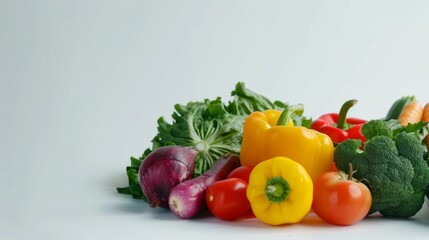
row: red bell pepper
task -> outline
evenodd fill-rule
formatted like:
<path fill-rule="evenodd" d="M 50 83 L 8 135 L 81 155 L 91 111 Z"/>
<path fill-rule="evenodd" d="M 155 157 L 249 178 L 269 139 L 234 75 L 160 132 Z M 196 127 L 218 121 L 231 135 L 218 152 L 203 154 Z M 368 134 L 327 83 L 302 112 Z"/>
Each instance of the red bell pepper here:
<path fill-rule="evenodd" d="M 315 130 L 328 135 L 334 143 L 338 144 L 348 139 L 361 139 L 363 144 L 366 140 L 364 136 L 361 132 L 362 125 L 368 121 L 362 119 L 356 118 L 346 118 L 347 113 L 349 109 L 357 103 L 357 100 L 353 100 L 346 101 L 341 108 L 339 113 L 333 113 L 325 114 L 321 116 L 317 119 L 312 122 L 311 128 Z"/>

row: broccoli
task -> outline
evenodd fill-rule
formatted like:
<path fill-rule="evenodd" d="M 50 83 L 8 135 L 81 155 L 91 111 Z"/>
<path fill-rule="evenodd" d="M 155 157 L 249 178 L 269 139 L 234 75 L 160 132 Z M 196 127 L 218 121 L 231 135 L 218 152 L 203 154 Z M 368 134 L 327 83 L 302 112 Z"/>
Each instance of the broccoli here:
<path fill-rule="evenodd" d="M 363 149 L 360 149 L 361 145 L 361 140 L 347 140 L 337 145 L 334 155 L 334 160 L 338 170 L 347 171 L 350 162 L 356 171 L 354 177 L 361 181 L 368 186 L 372 194 L 373 202 L 369 214 L 379 212 L 384 216 L 389 217 L 406 218 L 414 216 L 422 207 L 424 202 L 425 191 L 428 187 L 429 183 L 429 167 L 424 157 L 426 150 L 419 139 L 413 135 L 405 131 L 392 130 L 388 122 L 381 120 L 371 120 L 362 127 L 362 132 L 366 139 Z"/>

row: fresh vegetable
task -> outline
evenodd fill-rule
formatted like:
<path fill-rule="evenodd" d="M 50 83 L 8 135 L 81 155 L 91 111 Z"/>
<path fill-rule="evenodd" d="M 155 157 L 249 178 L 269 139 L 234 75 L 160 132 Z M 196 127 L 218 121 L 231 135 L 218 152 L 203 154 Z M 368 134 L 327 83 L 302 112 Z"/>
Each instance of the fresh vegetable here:
<path fill-rule="evenodd" d="M 362 181 L 367 185 L 371 192 L 373 201 L 369 214 L 379 211 L 384 216 L 392 217 L 407 218 L 416 214 L 422 207 L 424 200 L 424 189 L 429 185 L 429 168 L 427 163 L 424 158 L 425 150 L 420 140 L 412 134 L 407 132 L 407 127 L 393 130 L 390 126 L 388 122 L 381 120 L 371 120 L 362 127 L 362 132 L 365 136 L 367 140 L 363 150 L 360 150 L 361 140 L 347 140 L 337 146 L 335 150 L 335 163 L 339 170 L 346 171 L 351 163 L 356 170 L 355 178 Z"/>
<path fill-rule="evenodd" d="M 429 121 L 429 103 L 426 103 L 424 106 L 422 114 L 422 116 L 421 120 L 426 123 L 428 123 Z"/>
<path fill-rule="evenodd" d="M 187 219 L 196 216 L 205 206 L 205 195 L 207 188 L 215 182 L 226 178 L 230 172 L 239 166 L 240 158 L 236 155 L 221 156 L 210 169 L 198 177 L 185 181 L 177 185 L 170 193 L 169 200 L 168 200 L 170 209 L 177 217 Z"/>
<path fill-rule="evenodd" d="M 292 159 L 285 157 L 276 157 L 263 161 L 255 166 L 250 176 L 250 180 L 247 189 L 247 196 L 250 202 L 253 212 L 258 219 L 266 224 L 275 225 L 279 225 L 289 223 L 296 223 L 303 219 L 310 211 L 313 197 L 313 183 L 310 176 L 302 165 Z"/>
<path fill-rule="evenodd" d="M 411 129 L 415 129 L 417 130 L 412 130 L 414 135 L 420 140 L 427 146 L 429 146 L 429 139 L 427 136 L 428 132 L 429 110 L 429 104 L 422 106 L 414 97 L 402 110 L 399 115 L 397 120 L 400 125 Z"/>
<path fill-rule="evenodd" d="M 344 172 L 327 172 L 318 177 L 314 185 L 314 190 L 312 208 L 313 210 L 320 218 L 329 223 L 337 225 L 352 225 L 362 220 L 368 213 L 370 209 L 372 201 L 372 197 L 370 191 L 367 186 L 353 178 L 353 169 L 351 163 L 348 174 Z"/>
<path fill-rule="evenodd" d="M 138 169 L 141 163 L 150 152 L 155 150 L 160 147 L 169 145 L 186 146 L 192 147 L 198 151 L 194 173 L 194 177 L 198 176 L 209 169 L 218 158 L 222 155 L 232 153 L 238 154 L 240 150 L 242 135 L 242 129 L 245 118 L 254 111 L 263 111 L 269 109 L 274 109 L 283 110 L 287 104 L 279 101 L 271 101 L 267 98 L 246 88 L 244 83 L 238 82 L 231 94 L 233 99 L 227 103 L 222 101 L 220 97 L 213 100 L 205 99 L 201 101 L 190 102 L 184 105 L 178 104 L 174 105 L 175 110 L 172 116 L 173 123 L 168 123 L 162 116 L 158 120 L 158 134 L 152 139 L 153 146 L 145 150 L 143 154 L 139 158 L 131 157 L 131 165 L 127 167 L 127 173 L 129 181 L 129 186 L 125 187 L 117 188 L 118 192 L 127 194 L 131 194 L 134 198 L 145 199 L 138 181 Z M 311 121 L 302 116 L 298 116 L 293 119 L 300 125 L 309 125 Z"/>
<path fill-rule="evenodd" d="M 403 109 L 400 114 L 398 118 L 399 123 L 403 126 L 420 122 L 422 118 L 423 111 L 423 107 L 420 103 L 415 100 L 407 104 Z"/>
<path fill-rule="evenodd" d="M 211 101 L 207 99 L 201 102 L 191 102 L 186 105 L 175 105 L 176 112 L 171 116 L 174 120 L 172 124 L 167 123 L 162 116 L 158 121 L 158 134 L 153 140 L 154 147 L 173 144 L 183 146 L 192 146 L 199 152 L 195 169 L 194 176 L 197 176 L 208 170 L 221 155 L 232 153 L 238 154 L 240 150 L 241 139 L 243 123 L 248 114 L 254 111 L 258 111 L 268 109 L 284 109 L 285 104 L 278 101 L 272 102 L 263 96 L 255 93 L 245 87 L 243 83 L 238 83 L 235 89 L 231 94 L 234 100 L 228 104 L 224 104 L 221 100 L 221 98 Z"/>
<path fill-rule="evenodd" d="M 414 131 L 414 135 L 420 140 L 423 141 L 424 145 L 429 149 L 429 137 L 427 137 L 429 128 L 428 129 L 429 117 L 429 104 L 422 106 L 413 96 L 413 100 L 408 103 L 403 109 L 398 117 L 398 121 L 400 125 L 410 129 Z"/>
<path fill-rule="evenodd" d="M 250 175 L 254 168 L 253 166 L 239 166 L 239 167 L 233 170 L 227 177 L 228 178 L 238 178 L 244 180 L 248 185 L 249 181 Z M 248 213 L 243 217 L 245 218 L 255 218 L 251 208 L 249 207 Z"/>
<path fill-rule="evenodd" d="M 414 96 L 403 96 L 395 101 L 390 108 L 385 118 L 386 121 L 394 119 L 398 119 L 401 112 L 406 105 L 412 101 L 416 100 Z"/>
<path fill-rule="evenodd" d="M 243 137 L 240 157 L 242 166 L 254 166 L 263 161 L 278 156 L 284 156 L 290 158 L 304 166 L 310 176 L 314 180 L 324 172 L 328 171 L 333 161 L 334 146 L 330 138 L 326 135 L 317 131 L 300 126 L 294 126 L 291 117 L 295 114 L 300 115 L 303 111 L 303 105 L 294 105 L 292 106 L 287 106 L 283 112 L 273 110 L 269 110 L 264 112 L 255 112 L 249 115 L 244 123 L 243 132 Z"/>
<path fill-rule="evenodd" d="M 170 146 L 165 146 L 157 149 L 148 155 L 139 168 L 139 174 L 142 191 L 152 207 L 161 207 L 168 208 L 168 197 L 172 189 L 178 184 L 192 177 L 195 164 L 195 160 L 197 156 L 197 152 L 193 149 L 188 147 Z"/>
<path fill-rule="evenodd" d="M 429 103 L 425 104 L 425 105 L 423 109 L 422 118 L 421 120 L 426 124 L 428 124 L 429 122 Z M 428 150 L 429 148 L 429 136 L 426 136 L 424 139 L 425 144 Z"/>
<path fill-rule="evenodd" d="M 325 114 L 321 116 L 317 119 L 312 122 L 311 128 L 315 130 L 328 135 L 334 143 L 339 143 L 344 141 L 347 139 L 359 139 L 363 142 L 365 142 L 365 138 L 361 132 L 362 125 L 367 121 L 362 119 L 356 118 L 346 118 L 349 109 L 357 103 L 357 100 L 352 99 L 348 101 L 343 104 L 341 108 L 339 113 L 333 113 Z"/>
<path fill-rule="evenodd" d="M 246 195 L 246 191 L 248 184 L 244 180 L 237 178 L 227 178 L 229 179 L 222 180 L 215 182 L 207 189 L 205 197 L 206 204 L 211 213 L 218 218 L 229 221 L 238 219 L 246 214 L 250 209 L 250 204 L 248 200 Z"/>
<path fill-rule="evenodd" d="M 253 170 L 254 167 L 250 166 L 240 166 L 233 170 L 227 177 L 228 178 L 238 178 L 243 180 L 247 183 L 249 182 L 249 178 L 252 170 Z"/>

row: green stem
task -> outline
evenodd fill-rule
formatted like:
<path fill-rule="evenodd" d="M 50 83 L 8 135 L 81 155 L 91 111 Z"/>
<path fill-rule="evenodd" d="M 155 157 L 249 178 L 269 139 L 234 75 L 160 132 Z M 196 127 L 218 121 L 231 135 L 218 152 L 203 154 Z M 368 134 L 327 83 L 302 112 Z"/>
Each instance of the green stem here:
<path fill-rule="evenodd" d="M 300 116 L 304 112 L 304 108 L 303 104 L 298 104 L 296 105 L 286 106 L 279 118 L 276 125 L 279 126 L 287 126 L 287 125 L 291 118 L 294 114 Z"/>
<path fill-rule="evenodd" d="M 353 173 L 353 167 L 351 163 L 349 163 L 349 170 L 347 180 L 352 180 L 353 179 L 353 175 L 354 171 Z"/>
<path fill-rule="evenodd" d="M 281 177 L 275 177 L 268 179 L 266 186 L 265 191 L 266 196 L 270 202 L 282 202 L 287 199 L 288 196 L 290 192 L 290 187 L 287 181 L 285 180 Z"/>
<path fill-rule="evenodd" d="M 340 110 L 336 127 L 340 129 L 345 129 L 349 128 L 347 126 L 346 117 L 349 110 L 349 109 L 357 103 L 357 100 L 353 99 L 352 100 L 346 101 L 342 106 Z"/>

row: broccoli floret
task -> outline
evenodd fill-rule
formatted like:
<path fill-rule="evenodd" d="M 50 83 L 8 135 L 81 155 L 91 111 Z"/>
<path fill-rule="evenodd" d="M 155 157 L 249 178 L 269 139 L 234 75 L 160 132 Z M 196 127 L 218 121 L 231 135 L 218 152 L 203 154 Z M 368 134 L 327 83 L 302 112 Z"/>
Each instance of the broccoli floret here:
<path fill-rule="evenodd" d="M 393 131 L 389 126 L 388 122 L 384 121 L 376 120 L 372 120 L 370 121 L 369 121 L 365 124 L 364 125 L 361 130 L 362 134 L 364 135 L 366 139 L 370 139 L 376 136 L 386 136 L 390 138 L 394 137 L 393 136 Z"/>
<path fill-rule="evenodd" d="M 407 218 L 412 216 L 419 211 L 424 203 L 424 198 L 425 194 L 423 190 L 420 191 L 416 190 L 411 194 L 403 201 L 400 202 L 400 204 L 394 207 L 389 207 L 382 210 L 380 210 L 380 212 L 383 216 L 388 217 L 403 218 Z"/>
<path fill-rule="evenodd" d="M 414 168 L 414 177 L 412 180 L 412 184 L 415 189 L 425 189 L 428 185 L 429 174 L 428 165 L 424 158 L 425 149 L 416 138 L 411 135 L 404 132 L 402 132 L 397 135 L 395 140 L 396 144 L 399 154 L 403 156 L 409 160 L 412 164 Z"/>
<path fill-rule="evenodd" d="M 379 211 L 383 216 L 407 218 L 415 215 L 422 207 L 424 200 L 425 189 L 429 186 L 429 167 L 424 158 L 425 150 L 420 141 L 412 135 L 403 131 L 396 134 L 390 129 L 387 122 L 380 120 L 372 120 L 363 126 L 362 131 L 367 140 L 362 151 L 360 148 L 361 144 L 360 140 L 348 140 L 336 146 L 334 158 L 337 168 L 346 172 L 350 162 L 356 171 L 354 177 L 360 180 L 368 186 L 372 194 L 373 202 L 369 214 Z"/>

